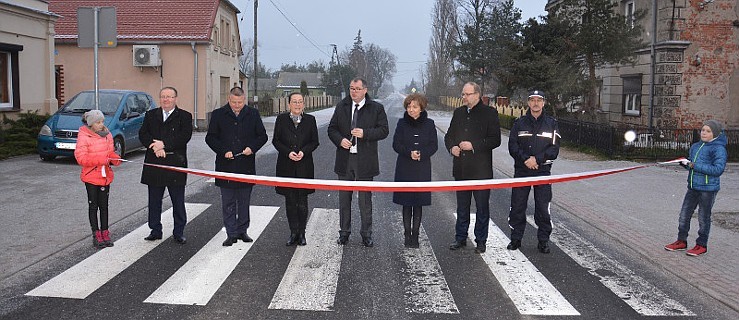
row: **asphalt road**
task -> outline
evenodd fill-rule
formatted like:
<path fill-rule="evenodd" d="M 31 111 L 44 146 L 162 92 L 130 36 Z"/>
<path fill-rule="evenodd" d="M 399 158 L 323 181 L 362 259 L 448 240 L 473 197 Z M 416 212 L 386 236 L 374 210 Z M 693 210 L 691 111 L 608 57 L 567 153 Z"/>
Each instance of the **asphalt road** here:
<path fill-rule="evenodd" d="M 536 252 L 535 227 L 528 226 L 520 256 L 505 257 L 509 252 L 489 247 L 485 257 L 474 253 L 473 247 L 451 252 L 447 247 L 454 237 L 455 193 L 434 193 L 432 206 L 424 208 L 423 229 L 428 239 L 417 252 L 403 249 L 399 206 L 393 204 L 390 193 L 374 193 L 374 249 L 360 245 L 358 212 L 354 214 L 354 231 L 348 245 L 338 250 L 332 245 L 339 230 L 330 213 L 338 208 L 337 192 L 317 191 L 308 201 L 316 221 L 315 235 L 325 231 L 326 236 L 302 248 L 284 247 L 289 232 L 281 198 L 271 187 L 255 186 L 252 198 L 253 212 L 250 233 L 256 240 L 251 246 L 240 243 L 212 262 L 213 269 L 199 268 L 206 277 L 213 277 L 232 255 L 242 255 L 205 303 L 145 302 L 194 260 L 205 261 L 200 255 L 222 249 L 200 250 L 213 241 L 223 240 L 219 189 L 205 178 L 190 176 L 186 202 L 206 206 L 186 227 L 187 245 L 177 245 L 171 238 L 143 253 L 122 270 L 82 299 L 26 295 L 86 260 L 98 261 L 82 270 L 83 277 L 74 281 L 72 287 L 85 287 L 97 273 L 116 268 L 116 256 L 95 260 L 105 252 L 91 248 L 84 190 L 78 178 L 79 168 L 71 159 L 46 163 L 29 156 L 0 162 L 0 189 L 6 200 L 0 216 L 0 273 L 0 319 L 56 318 L 61 319 L 431 319 L 649 319 L 648 311 L 664 312 L 660 318 L 674 318 L 717 319 L 736 319 L 736 313 L 632 253 L 560 208 L 552 207 L 558 230 L 570 230 L 574 236 L 561 235 L 549 256 Z M 127 243 L 121 239 L 146 223 L 146 188 L 139 183 L 142 153 L 129 154 L 129 162 L 116 171 L 116 180 L 111 191 L 111 223 L 117 251 L 147 245 L 138 237 Z M 307 298 L 303 284 L 333 274 L 336 287 L 325 292 L 331 299 L 325 309 L 302 306 L 305 311 L 279 305 L 278 292 Z M 396 156 L 391 147 L 395 124 L 402 111 L 398 97 L 384 100 L 390 118 L 391 135 L 381 143 L 381 174 L 376 181 L 392 181 Z M 333 179 L 333 149 L 323 124 L 319 129 L 321 144 L 316 155 L 316 177 Z M 492 191 L 491 204 L 492 223 L 508 236 L 506 221 L 511 190 L 500 189 Z M 189 145 L 190 168 L 213 169 L 213 154 L 204 143 L 204 133 L 197 133 Z M 303 249 L 339 257 L 338 269 L 317 269 L 330 263 L 331 258 L 310 260 L 315 271 L 289 278 Z M 433 159 L 434 180 L 451 180 L 451 157 L 444 152 L 441 133 L 439 151 Z M 275 152 L 268 144 L 258 155 L 258 175 L 274 175 Z M 537 278 L 555 289 L 546 297 L 538 296 Z M 614 289 L 608 282 L 622 281 L 626 293 Z M 535 272 L 521 275 L 519 264 L 532 267 Z M 197 278 L 194 274 L 184 277 L 185 287 Z M 504 246 L 508 242 L 489 240 L 489 246 Z M 210 283 L 189 290 L 204 293 Z M 525 307 L 525 301 L 542 300 L 532 308 Z M 553 296 L 561 296 L 566 303 L 548 301 Z M 555 198 L 578 195 L 558 194 L 555 186 Z M 263 219 L 263 232 L 255 226 Z M 611 270 L 605 261 L 619 266 Z M 586 261 L 599 261 L 595 267 Z M 580 246 L 582 240 L 591 246 Z"/>

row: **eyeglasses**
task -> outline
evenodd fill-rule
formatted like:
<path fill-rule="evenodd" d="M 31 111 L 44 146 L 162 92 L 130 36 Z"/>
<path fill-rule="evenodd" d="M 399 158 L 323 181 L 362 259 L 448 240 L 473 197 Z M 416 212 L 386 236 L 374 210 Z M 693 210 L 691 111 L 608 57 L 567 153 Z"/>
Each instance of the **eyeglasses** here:
<path fill-rule="evenodd" d="M 477 94 L 477 92 L 472 92 L 474 93 L 462 93 L 461 96 L 464 97 L 465 97 Z"/>
<path fill-rule="evenodd" d="M 172 99 L 176 98 L 176 96 L 160 96 L 160 99 Z"/>
<path fill-rule="evenodd" d="M 350 91 L 354 91 L 355 92 L 364 90 L 367 88 L 351 87 L 350 86 Z"/>

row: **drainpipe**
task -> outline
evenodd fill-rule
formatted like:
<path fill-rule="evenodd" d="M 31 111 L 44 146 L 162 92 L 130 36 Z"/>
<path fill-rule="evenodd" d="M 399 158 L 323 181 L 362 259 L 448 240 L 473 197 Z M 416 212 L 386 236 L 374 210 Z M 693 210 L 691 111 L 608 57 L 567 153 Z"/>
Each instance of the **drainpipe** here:
<path fill-rule="evenodd" d="M 654 103 L 655 84 L 656 62 L 656 53 L 657 31 L 657 0 L 652 0 L 652 33 L 651 56 L 650 86 L 649 99 L 649 132 L 652 133 L 653 127 Z"/>
<path fill-rule="evenodd" d="M 193 125 L 194 129 L 198 129 L 197 121 L 198 107 L 198 53 L 195 46 L 195 41 L 191 42 L 191 47 L 194 54 L 194 85 L 193 96 L 194 94 L 193 111 L 194 116 L 193 119 Z"/>

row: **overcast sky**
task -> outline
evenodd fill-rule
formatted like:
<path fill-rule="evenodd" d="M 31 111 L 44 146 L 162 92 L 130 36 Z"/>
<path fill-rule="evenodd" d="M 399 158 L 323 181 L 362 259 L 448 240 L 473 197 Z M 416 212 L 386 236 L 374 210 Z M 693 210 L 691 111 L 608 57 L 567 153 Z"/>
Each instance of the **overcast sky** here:
<path fill-rule="evenodd" d="M 430 19 L 434 0 L 379 0 L 360 2 L 349 2 L 342 0 L 259 0 L 258 5 L 258 61 L 274 71 L 279 69 L 282 64 L 306 64 L 320 59 L 327 65 L 331 58 L 331 44 L 336 44 L 340 53 L 346 49 L 351 47 L 357 34 L 361 28 L 363 44 L 373 43 L 392 52 L 397 58 L 397 71 L 392 82 L 398 90 L 414 79 L 419 80 L 419 70 L 427 61 L 428 44 L 431 34 Z M 240 30 L 242 39 L 253 38 L 253 15 L 254 0 L 230 0 L 240 11 Z M 548 0 L 514 0 L 515 5 L 520 9 L 524 20 L 546 14 L 544 7 Z"/>

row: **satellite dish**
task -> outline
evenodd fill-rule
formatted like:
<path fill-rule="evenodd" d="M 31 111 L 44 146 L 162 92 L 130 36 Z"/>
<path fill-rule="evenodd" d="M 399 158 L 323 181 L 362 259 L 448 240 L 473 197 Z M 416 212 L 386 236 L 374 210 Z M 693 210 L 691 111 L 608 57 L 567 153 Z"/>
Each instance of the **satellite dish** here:
<path fill-rule="evenodd" d="M 138 64 L 145 65 L 149 63 L 150 59 L 150 51 L 146 48 L 138 48 L 135 52 L 135 59 Z"/>

